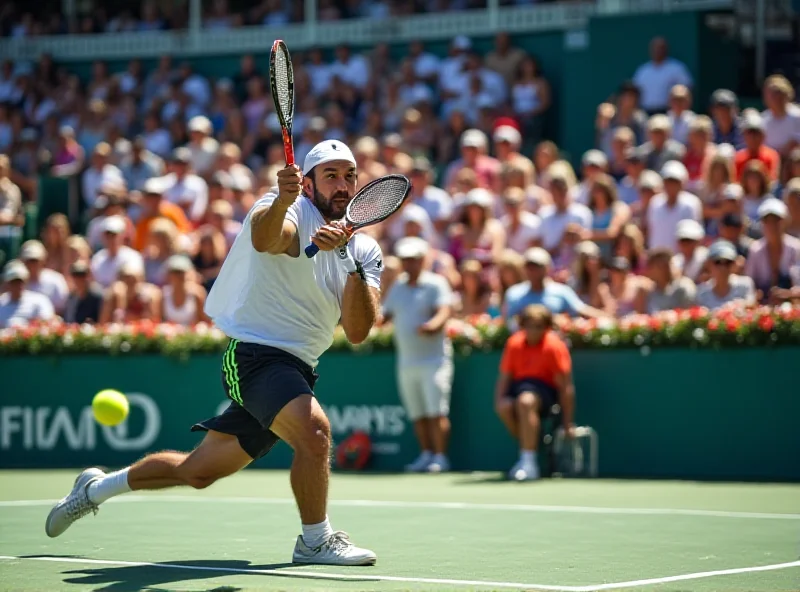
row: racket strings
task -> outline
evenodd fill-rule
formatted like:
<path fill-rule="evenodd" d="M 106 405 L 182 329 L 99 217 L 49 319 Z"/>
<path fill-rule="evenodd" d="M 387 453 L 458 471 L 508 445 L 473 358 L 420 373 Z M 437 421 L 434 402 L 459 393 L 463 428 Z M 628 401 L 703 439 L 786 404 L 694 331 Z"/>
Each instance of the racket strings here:
<path fill-rule="evenodd" d="M 384 219 L 397 210 L 405 199 L 409 187 L 408 182 L 405 178 L 385 178 L 369 187 L 365 187 L 363 191 L 353 199 L 348 208 L 348 220 L 355 225 L 366 225 L 378 220 Z"/>
<path fill-rule="evenodd" d="M 286 52 L 278 50 L 275 56 L 274 79 L 277 102 L 283 118 L 287 123 L 291 122 L 293 114 L 293 94 L 291 89 L 292 85 L 292 77 L 290 73 L 291 66 L 288 58 Z"/>

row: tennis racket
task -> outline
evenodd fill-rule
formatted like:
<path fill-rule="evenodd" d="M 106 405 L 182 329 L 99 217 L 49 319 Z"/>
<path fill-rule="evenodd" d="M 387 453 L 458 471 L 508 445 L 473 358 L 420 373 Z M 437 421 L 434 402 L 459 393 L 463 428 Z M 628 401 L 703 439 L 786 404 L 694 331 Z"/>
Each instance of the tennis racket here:
<path fill-rule="evenodd" d="M 292 135 L 292 129 L 294 109 L 294 84 L 292 63 L 286 44 L 281 40 L 276 40 L 273 44 L 270 55 L 270 87 L 276 111 L 281 128 L 284 147 L 285 160 L 287 166 L 295 164 Z"/>
<path fill-rule="evenodd" d="M 374 180 L 363 187 L 353 198 L 346 208 L 345 220 L 347 228 L 352 231 L 381 222 L 393 214 L 401 207 L 411 190 L 411 181 L 402 174 L 392 174 Z M 318 246 L 312 243 L 305 248 L 305 253 L 308 258 L 314 257 L 319 250 Z"/>

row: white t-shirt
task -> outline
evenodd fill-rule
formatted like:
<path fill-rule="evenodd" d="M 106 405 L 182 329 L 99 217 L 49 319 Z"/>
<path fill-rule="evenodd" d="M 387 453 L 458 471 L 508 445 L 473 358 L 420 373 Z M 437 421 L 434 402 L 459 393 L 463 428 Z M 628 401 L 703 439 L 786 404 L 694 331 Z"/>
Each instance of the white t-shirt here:
<path fill-rule="evenodd" d="M 703 246 L 697 246 L 693 252 L 691 259 L 687 262 L 684 257 L 683 253 L 678 253 L 673 257 L 672 261 L 675 268 L 681 271 L 683 275 L 691 279 L 696 282 L 702 270 L 708 256 L 708 249 Z"/>
<path fill-rule="evenodd" d="M 768 146 L 780 151 L 791 141 L 800 141 L 800 106 L 790 103 L 787 107 L 787 113 L 781 118 L 776 118 L 770 110 L 766 110 L 762 113 L 765 135 L 765 144 Z"/>
<path fill-rule="evenodd" d="M 438 187 L 429 185 L 423 190 L 423 194 L 419 197 L 412 198 L 414 203 L 420 206 L 425 210 L 432 221 L 436 221 L 449 220 L 453 213 L 454 206 L 452 197 L 444 190 Z"/>
<path fill-rule="evenodd" d="M 99 189 L 105 185 L 125 186 L 124 176 L 119 168 L 112 164 L 106 164 L 100 171 L 92 167 L 83 172 L 82 181 L 82 185 L 83 197 L 86 204 L 93 208 Z"/>
<path fill-rule="evenodd" d="M 208 203 L 208 187 L 205 181 L 199 176 L 192 174 L 186 175 L 182 180 L 178 180 L 174 174 L 166 175 L 170 180 L 171 184 L 170 188 L 166 190 L 164 195 L 167 200 L 180 206 L 185 208 L 185 204 L 189 204 L 187 208 L 187 215 L 192 221 L 197 222 L 201 220 L 205 214 Z"/>
<path fill-rule="evenodd" d="M 62 274 L 54 270 L 45 268 L 41 270 L 38 281 L 29 281 L 26 287 L 30 291 L 42 294 L 48 298 L 52 303 L 56 310 L 62 311 L 69 295 L 69 289 L 66 280 Z"/>
<path fill-rule="evenodd" d="M 755 304 L 755 286 L 752 278 L 747 276 L 735 275 L 729 276 L 729 291 L 725 296 L 720 297 L 712 291 L 716 282 L 712 279 L 705 282 L 698 287 L 696 299 L 697 304 L 712 310 L 720 307 L 734 300 L 744 300 L 746 304 Z"/>
<path fill-rule="evenodd" d="M 359 89 L 365 88 L 369 80 L 370 70 L 370 65 L 366 58 L 362 55 L 352 55 L 346 63 L 338 61 L 334 62 L 331 66 L 332 75 L 337 77 L 346 84 L 354 86 Z"/>
<path fill-rule="evenodd" d="M 0 328 L 20 326 L 24 326 L 33 320 L 50 320 L 55 315 L 52 303 L 46 296 L 29 290 L 23 290 L 19 301 L 12 303 L 10 293 L 0 294 Z"/>
<path fill-rule="evenodd" d="M 413 61 L 413 65 L 416 76 L 422 79 L 437 75 L 440 69 L 440 62 L 438 57 L 430 53 L 424 52 L 418 56 Z"/>
<path fill-rule="evenodd" d="M 575 203 L 571 203 L 567 208 L 565 212 L 559 212 L 551 204 L 540 209 L 541 222 L 540 229 L 542 242 L 542 246 L 547 250 L 551 251 L 558 247 L 562 239 L 566 227 L 571 223 L 578 223 L 582 228 L 591 230 L 592 226 L 593 216 L 589 208 L 581 204 Z"/>
<path fill-rule="evenodd" d="M 670 207 L 667 203 L 666 195 L 661 193 L 654 196 L 648 208 L 647 215 L 648 239 L 648 248 L 669 248 L 675 251 L 677 246 L 676 232 L 678 223 L 685 219 L 692 219 L 702 223 L 702 205 L 699 199 L 694 195 L 685 191 L 681 191 L 674 206 Z"/>
<path fill-rule="evenodd" d="M 140 265 L 142 270 L 144 269 L 144 263 L 141 254 L 137 251 L 126 246 L 121 246 L 116 257 L 112 257 L 107 249 L 103 249 L 99 251 L 92 257 L 91 264 L 92 275 L 97 282 L 104 287 L 108 287 L 118 279 L 118 274 L 119 270 L 124 264 L 129 263 Z"/>
<path fill-rule="evenodd" d="M 253 210 L 272 203 L 277 193 L 270 192 L 256 203 L 245 219 L 242 230 L 235 240 L 207 299 L 205 311 L 222 331 L 231 338 L 278 348 L 294 355 L 315 368 L 319 358 L 331 345 L 335 326 L 340 320 L 343 295 L 347 276 L 335 252 L 319 252 L 314 258 L 308 259 L 303 252 L 310 243 L 310 239 L 325 222 L 320 213 L 308 198 L 300 196 L 287 211 L 286 219 L 296 225 L 301 254 L 297 258 L 284 254 L 274 255 L 256 252 L 251 243 L 251 218 Z M 355 259 L 362 264 L 369 286 L 379 288 L 383 264 L 381 249 L 374 239 L 364 234 L 356 234 L 348 247 Z"/>
<path fill-rule="evenodd" d="M 663 109 L 667 107 L 671 90 L 673 86 L 680 84 L 687 86 L 692 86 L 692 78 L 685 65 L 681 62 L 672 58 L 668 58 L 658 65 L 650 61 L 641 65 L 636 71 L 633 78 L 634 83 L 639 89 L 641 93 L 640 103 L 642 108 L 648 111 Z"/>
<path fill-rule="evenodd" d="M 500 219 L 506 231 L 507 241 L 508 248 L 519 252 L 523 252 L 531 246 L 531 242 L 540 238 L 542 221 L 538 216 L 530 212 L 522 211 L 520 214 L 520 223 L 516 231 L 512 233 L 511 226 L 511 220 L 507 215 Z"/>

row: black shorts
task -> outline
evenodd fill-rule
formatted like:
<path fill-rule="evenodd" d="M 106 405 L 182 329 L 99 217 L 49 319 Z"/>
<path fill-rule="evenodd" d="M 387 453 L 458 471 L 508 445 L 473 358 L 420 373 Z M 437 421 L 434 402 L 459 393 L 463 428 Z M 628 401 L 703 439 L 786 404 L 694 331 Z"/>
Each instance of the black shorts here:
<path fill-rule="evenodd" d="M 282 407 L 301 395 L 313 394 L 313 388 L 318 376 L 313 368 L 295 356 L 277 348 L 253 343 L 246 343 L 232 339 L 223 357 L 222 368 L 222 382 L 225 392 L 231 403 L 222 414 L 194 425 L 191 431 L 204 431 L 211 430 L 236 436 L 243 450 L 255 460 L 267 454 L 279 439 L 269 428 Z"/>
<path fill-rule="evenodd" d="M 551 385 L 541 380 L 532 378 L 533 379 L 523 379 L 512 382 L 506 396 L 512 399 L 517 399 L 523 392 L 531 392 L 539 398 L 541 402 L 541 406 L 539 412 L 541 417 L 545 417 L 549 414 L 551 409 L 559 400 L 557 389 Z"/>

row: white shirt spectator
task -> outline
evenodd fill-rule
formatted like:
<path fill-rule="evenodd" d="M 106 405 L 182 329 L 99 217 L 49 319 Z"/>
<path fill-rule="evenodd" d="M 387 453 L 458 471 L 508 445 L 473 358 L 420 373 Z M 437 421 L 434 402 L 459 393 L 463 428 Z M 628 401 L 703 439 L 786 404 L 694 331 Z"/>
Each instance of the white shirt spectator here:
<path fill-rule="evenodd" d="M 140 253 L 131 248 L 126 246 L 122 246 L 115 257 L 112 257 L 107 249 L 102 249 L 93 256 L 91 262 L 91 270 L 94 278 L 102 287 L 107 287 L 117 280 L 119 269 L 124 265 L 129 263 L 133 265 L 137 265 L 144 269 L 144 262 Z"/>
<path fill-rule="evenodd" d="M 183 82 L 182 89 L 187 95 L 191 97 L 194 103 L 200 106 L 204 106 L 209 103 L 211 96 L 211 90 L 208 80 L 198 74 L 192 74 Z"/>
<path fill-rule="evenodd" d="M 508 248 L 522 253 L 530 247 L 532 242 L 541 238 L 541 232 L 542 220 L 536 215 L 527 211 L 522 211 L 520 214 L 520 223 L 515 232 L 512 232 L 511 221 L 509 217 L 505 216 L 500 219 L 506 231 L 507 241 Z"/>
<path fill-rule="evenodd" d="M 661 193 L 653 197 L 647 212 L 648 248 L 668 248 L 675 251 L 677 246 L 676 232 L 678 223 L 685 219 L 692 219 L 702 223 L 702 204 L 697 196 L 685 191 L 681 191 L 674 206 L 669 206 L 665 194 Z"/>
<path fill-rule="evenodd" d="M 216 161 L 219 148 L 219 143 L 213 137 L 205 137 L 199 145 L 190 143 L 187 146 L 191 154 L 191 164 L 193 169 L 202 175 L 212 172 Z"/>
<path fill-rule="evenodd" d="M 673 86 L 680 84 L 691 87 L 693 82 L 690 73 L 683 63 L 673 58 L 668 58 L 659 64 L 649 61 L 638 68 L 635 73 L 633 79 L 641 94 L 640 101 L 641 107 L 647 111 L 663 110 L 667 107 L 671 90 Z"/>
<path fill-rule="evenodd" d="M 125 186 L 124 176 L 118 167 L 112 164 L 105 164 L 101 170 L 91 167 L 84 171 L 82 178 L 82 188 L 84 201 L 92 208 L 97 197 L 98 190 L 105 185 L 118 186 Z"/>
<path fill-rule="evenodd" d="M 46 268 L 41 270 L 37 281 L 30 280 L 26 285 L 26 289 L 43 295 L 47 297 L 58 312 L 63 310 L 69 295 L 69 289 L 63 274 L 51 269 Z"/>
<path fill-rule="evenodd" d="M 800 106 L 793 104 L 788 104 L 786 114 L 781 118 L 776 118 L 774 114 L 769 110 L 765 110 L 762 115 L 765 135 L 765 144 L 780 152 L 790 141 L 800 141 Z"/>
<path fill-rule="evenodd" d="M 540 209 L 541 223 L 540 227 L 542 246 L 549 251 L 553 251 L 559 246 L 566 228 L 570 223 L 575 223 L 588 230 L 592 228 L 593 216 L 591 210 L 584 205 L 576 203 L 571 203 L 564 212 L 557 211 L 555 207 L 551 205 L 546 206 Z"/>
<path fill-rule="evenodd" d="M 672 124 L 672 138 L 682 144 L 687 145 L 688 139 L 689 129 L 696 116 L 694 112 L 689 110 L 685 110 L 677 117 L 674 112 L 670 111 L 667 114 Z"/>
<path fill-rule="evenodd" d="M 414 71 L 417 77 L 424 79 L 437 75 L 439 73 L 441 64 L 439 58 L 429 52 L 422 52 L 413 62 Z"/>
<path fill-rule="evenodd" d="M 0 328 L 26 326 L 31 320 L 51 320 L 55 314 L 52 303 L 47 297 L 39 293 L 24 289 L 18 302 L 12 302 L 10 293 L 0 294 Z"/>
<path fill-rule="evenodd" d="M 436 222 L 450 219 L 453 212 L 454 206 L 452 197 L 444 190 L 438 187 L 428 185 L 423 191 L 422 196 L 413 199 L 413 203 L 423 208 L 427 213 L 431 221 Z"/>
<path fill-rule="evenodd" d="M 334 62 L 331 67 L 333 75 L 338 77 L 343 82 L 347 84 L 352 85 L 359 89 L 363 90 L 369 81 L 370 73 L 370 68 L 368 60 L 363 55 L 351 55 L 346 63 L 338 61 Z"/>
<path fill-rule="evenodd" d="M 708 249 L 703 246 L 697 246 L 693 252 L 692 257 L 687 263 L 683 253 L 679 253 L 674 256 L 672 260 L 673 266 L 685 276 L 696 282 L 699 276 L 702 271 L 708 255 Z"/>
<path fill-rule="evenodd" d="M 143 134 L 145 148 L 149 151 L 159 156 L 164 157 L 168 156 L 171 152 L 173 147 L 171 138 L 167 130 L 160 128 L 151 132 Z"/>
<path fill-rule="evenodd" d="M 737 300 L 742 300 L 747 305 L 755 304 L 756 300 L 754 281 L 750 277 L 738 275 L 730 275 L 729 280 L 729 290 L 727 294 L 721 297 L 714 293 L 715 281 L 711 279 L 698 286 L 696 301 L 697 305 L 713 310 L 719 308 L 732 301 Z"/>
<path fill-rule="evenodd" d="M 405 226 L 407 222 L 413 221 L 422 227 L 421 238 L 434 245 L 438 245 L 437 234 L 434 228 L 430 217 L 427 212 L 423 207 L 412 202 L 404 206 L 400 211 L 398 215 L 394 216 L 387 221 L 386 233 L 388 238 L 393 242 L 397 241 L 405 236 Z"/>
<path fill-rule="evenodd" d="M 165 176 L 166 184 L 170 187 L 165 191 L 164 195 L 167 200 L 182 207 L 187 211 L 187 215 L 191 220 L 196 222 L 201 220 L 205 214 L 208 203 L 208 187 L 205 181 L 200 177 L 194 174 L 190 173 L 180 180 L 173 174 Z"/>

